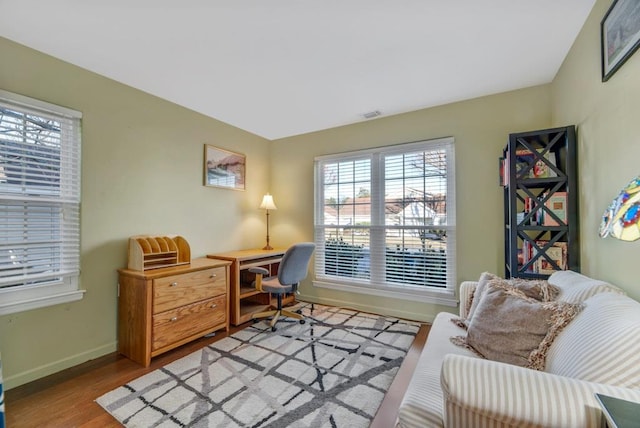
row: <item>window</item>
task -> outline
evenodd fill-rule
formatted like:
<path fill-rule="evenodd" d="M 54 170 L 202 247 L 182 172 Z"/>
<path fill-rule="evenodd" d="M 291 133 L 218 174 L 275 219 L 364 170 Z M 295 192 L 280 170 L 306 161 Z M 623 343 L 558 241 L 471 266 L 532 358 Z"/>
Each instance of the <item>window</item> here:
<path fill-rule="evenodd" d="M 453 138 L 432 140 L 316 158 L 315 228 L 316 255 L 314 285 L 350 291 L 451 305 L 455 305 L 455 212 L 454 149 Z"/>
<path fill-rule="evenodd" d="M 80 205 L 80 113 L 64 108 L 0 90 L 0 315 L 81 299 L 83 291 L 78 289 L 80 249 L 79 217 Z"/>

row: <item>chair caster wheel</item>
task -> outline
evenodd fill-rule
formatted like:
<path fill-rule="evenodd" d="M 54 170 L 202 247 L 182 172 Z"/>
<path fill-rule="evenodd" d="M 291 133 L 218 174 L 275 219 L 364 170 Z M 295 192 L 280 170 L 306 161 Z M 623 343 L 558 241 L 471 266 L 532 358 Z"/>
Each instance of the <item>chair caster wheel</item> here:
<path fill-rule="evenodd" d="M 306 321 L 304 320 L 299 320 L 300 325 L 301 324 L 305 324 Z"/>
<path fill-rule="evenodd" d="M 295 311 L 296 313 L 301 314 L 302 314 L 302 310 L 300 309 L 299 309 Z"/>
<path fill-rule="evenodd" d="M 278 329 L 275 327 L 271 327 L 271 331 L 274 332 Z"/>
<path fill-rule="evenodd" d="M 259 322 L 259 320 L 257 319 L 252 319 L 252 323 L 255 324 Z"/>

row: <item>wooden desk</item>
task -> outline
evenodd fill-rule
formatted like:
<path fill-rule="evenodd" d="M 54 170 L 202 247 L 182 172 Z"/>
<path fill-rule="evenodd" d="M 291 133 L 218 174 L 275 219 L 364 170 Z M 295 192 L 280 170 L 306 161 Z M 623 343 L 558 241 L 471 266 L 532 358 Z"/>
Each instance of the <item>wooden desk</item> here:
<path fill-rule="evenodd" d="M 266 268 L 273 275 L 277 275 L 279 264 L 286 249 L 277 249 L 270 250 L 255 249 L 234 251 L 207 255 L 208 258 L 230 261 L 230 301 L 231 323 L 236 326 L 250 320 L 252 314 L 267 310 L 271 304 L 275 305 L 275 299 L 268 294 L 257 291 L 252 284 L 256 275 L 247 270 L 252 267 L 259 267 Z M 283 297 L 283 304 L 288 304 L 295 301 L 295 294 L 288 294 Z"/>

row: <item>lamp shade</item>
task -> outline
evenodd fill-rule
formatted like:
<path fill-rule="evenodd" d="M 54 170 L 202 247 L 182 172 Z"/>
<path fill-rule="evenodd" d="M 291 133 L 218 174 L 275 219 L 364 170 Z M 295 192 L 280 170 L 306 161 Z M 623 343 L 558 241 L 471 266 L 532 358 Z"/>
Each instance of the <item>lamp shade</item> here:
<path fill-rule="evenodd" d="M 623 189 L 604 212 L 600 228 L 600 237 L 610 236 L 625 241 L 634 241 L 640 239 L 640 176 L 637 176 Z"/>
<path fill-rule="evenodd" d="M 274 202 L 273 197 L 272 195 L 268 194 L 267 194 L 263 196 L 263 198 L 262 202 L 260 206 L 261 209 L 272 210 L 277 210 L 277 208 Z"/>

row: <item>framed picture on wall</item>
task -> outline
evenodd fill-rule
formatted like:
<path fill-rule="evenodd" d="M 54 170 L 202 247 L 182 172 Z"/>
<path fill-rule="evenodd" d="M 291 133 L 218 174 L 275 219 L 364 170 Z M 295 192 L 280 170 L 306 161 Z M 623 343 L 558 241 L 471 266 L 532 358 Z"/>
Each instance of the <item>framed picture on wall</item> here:
<path fill-rule="evenodd" d="M 601 22 L 601 41 L 602 63 L 602 81 L 606 82 L 640 46 L 640 0 L 615 0 Z"/>
<path fill-rule="evenodd" d="M 229 151 L 206 144 L 204 146 L 204 186 L 220 187 L 238 190 L 245 190 L 245 182 L 246 156 L 241 154 Z"/>

